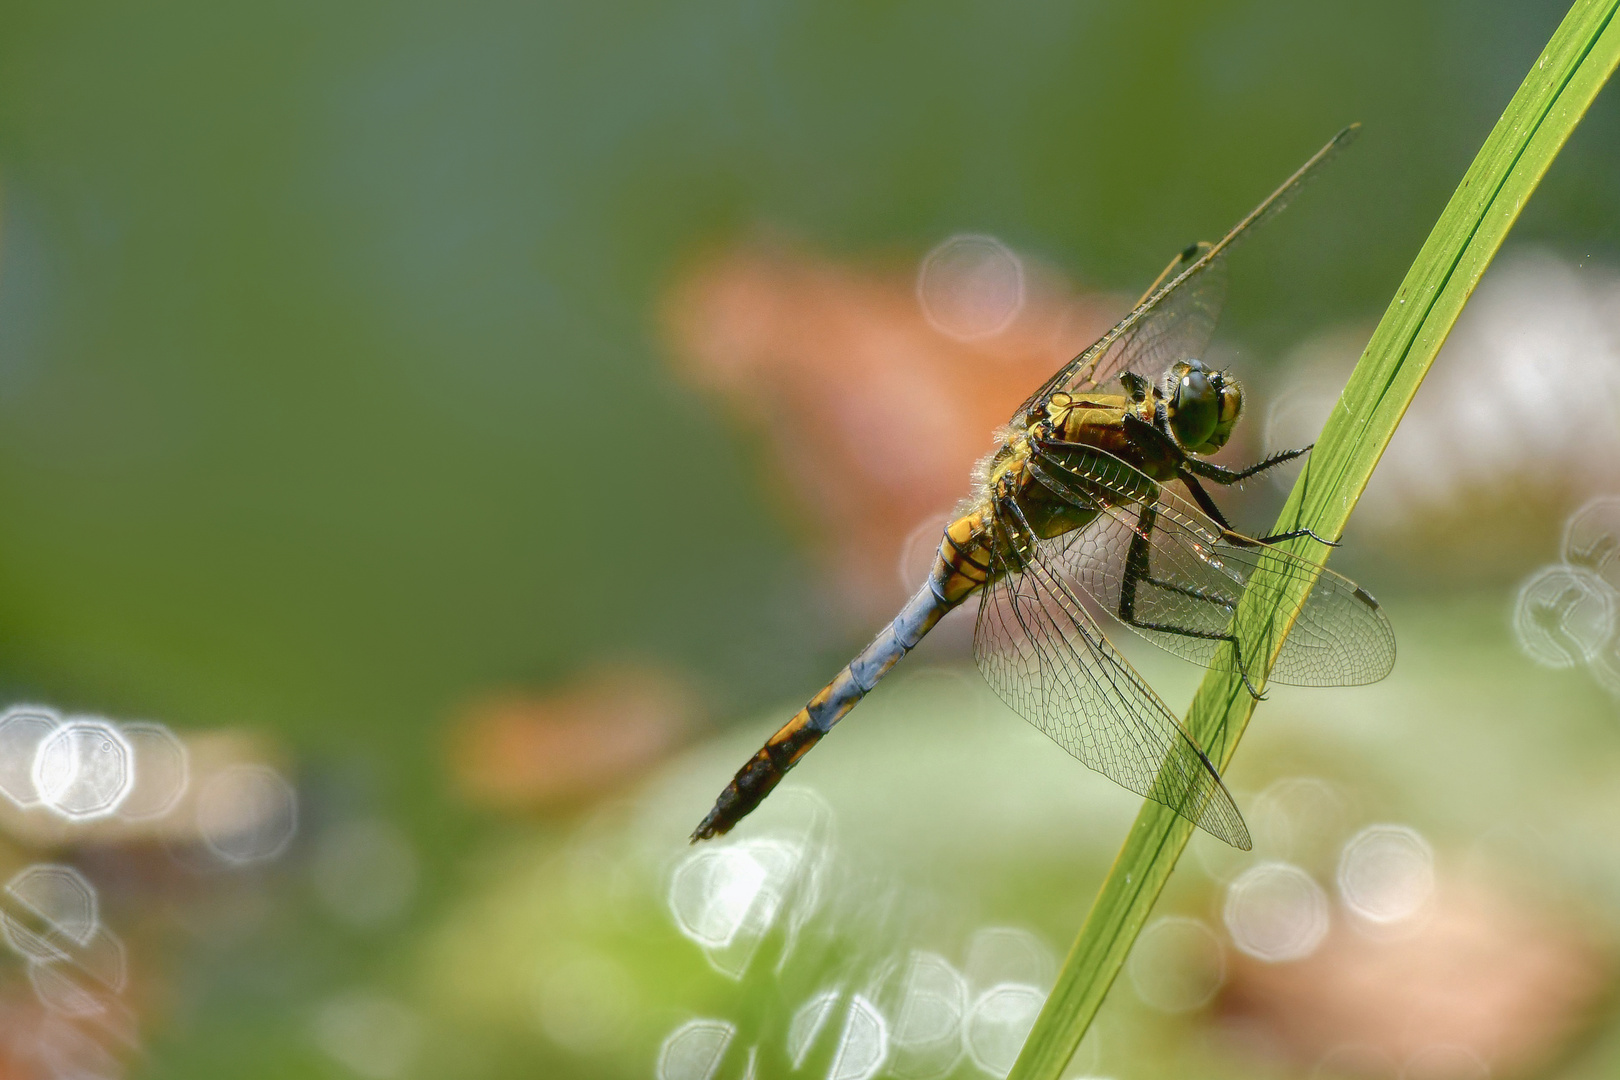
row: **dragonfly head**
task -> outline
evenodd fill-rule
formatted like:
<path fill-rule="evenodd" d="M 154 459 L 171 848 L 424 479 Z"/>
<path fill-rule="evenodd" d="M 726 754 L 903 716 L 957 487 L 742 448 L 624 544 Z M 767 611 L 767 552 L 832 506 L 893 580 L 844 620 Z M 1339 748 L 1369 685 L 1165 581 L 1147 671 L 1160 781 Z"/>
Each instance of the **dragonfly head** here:
<path fill-rule="evenodd" d="M 1187 451 L 1199 454 L 1208 454 L 1220 449 L 1228 440 L 1242 410 L 1242 389 L 1237 380 L 1226 373 L 1209 368 L 1196 359 L 1176 363 L 1166 375 L 1164 392 L 1168 422 L 1179 444 Z"/>

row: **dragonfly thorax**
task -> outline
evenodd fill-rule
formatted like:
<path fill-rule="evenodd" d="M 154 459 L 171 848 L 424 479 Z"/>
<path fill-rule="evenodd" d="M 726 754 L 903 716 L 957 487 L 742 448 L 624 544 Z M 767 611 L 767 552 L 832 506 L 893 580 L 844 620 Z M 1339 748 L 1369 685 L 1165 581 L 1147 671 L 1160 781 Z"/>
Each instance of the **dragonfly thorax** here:
<path fill-rule="evenodd" d="M 1199 454 L 1213 453 L 1227 442 L 1241 413 L 1242 405 L 1242 389 L 1238 381 L 1226 372 L 1212 369 L 1195 359 L 1176 363 L 1165 376 L 1160 392 L 1164 399 L 1167 422 L 1178 443 L 1188 452 Z"/>
<path fill-rule="evenodd" d="M 988 499 L 1011 493 L 1023 480 L 1032 449 L 1029 430 L 1022 427 L 1015 427 L 998 434 L 1004 439 L 993 454 L 984 464 L 982 495 Z"/>

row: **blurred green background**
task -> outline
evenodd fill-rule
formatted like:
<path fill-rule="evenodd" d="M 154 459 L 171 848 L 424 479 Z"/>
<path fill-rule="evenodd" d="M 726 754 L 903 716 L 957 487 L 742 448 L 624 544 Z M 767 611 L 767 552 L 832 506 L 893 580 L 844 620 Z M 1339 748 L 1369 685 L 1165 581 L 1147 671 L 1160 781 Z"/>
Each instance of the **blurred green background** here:
<path fill-rule="evenodd" d="M 800 525 L 816 508 L 784 513 L 758 433 L 672 373 L 660 305 L 693 259 L 767 231 L 849 263 L 914 260 L 953 232 L 988 233 L 1091 290 L 1132 294 L 1190 239 L 1217 234 L 1347 121 L 1366 125 L 1359 144 L 1238 262 L 1222 333 L 1257 392 L 1302 340 L 1376 318 L 1477 147 L 1564 12 L 1557 2 L 696 5 L 9 3 L 0 9 L 0 678 L 9 699 L 167 723 L 184 735 L 227 728 L 257 733 L 298 784 L 301 839 L 248 887 L 262 910 L 232 935 L 192 934 L 180 912 L 205 901 L 127 885 L 163 854 L 72 842 L 14 854 L 101 867 L 109 919 L 130 942 L 141 1050 L 121 1055 L 133 1076 L 652 1076 L 660 1040 L 688 1015 L 740 1016 L 770 992 L 734 988 L 670 927 L 662 896 L 681 841 L 733 766 L 875 628 L 837 613 Z M 1395 681 L 1373 691 L 1288 693 L 1261 710 L 1233 784 L 1252 793 L 1292 771 L 1370 785 L 1368 820 L 1409 819 L 1445 845 L 1524 812 L 1571 867 L 1570 904 L 1599 910 L 1614 899 L 1620 852 L 1589 815 L 1619 805 L 1620 708 L 1580 672 L 1540 673 L 1514 650 L 1507 619 L 1518 579 L 1556 556 L 1562 520 L 1590 491 L 1563 485 L 1539 503 L 1488 489 L 1446 516 L 1447 529 L 1512 537 L 1485 557 L 1461 541 L 1351 541 L 1334 563 L 1387 600 L 1404 651 Z M 940 705 L 921 684 L 873 699 L 814 775 L 856 860 L 907 883 L 883 914 L 850 914 L 825 964 L 915 937 L 948 954 L 979 924 L 1031 926 L 1060 954 L 1135 806 L 965 690 Z M 634 785 L 543 810 L 494 810 L 458 795 L 446 764 L 455 716 L 492 693 L 548 694 L 602 664 L 630 661 L 676 673 L 722 740 Z M 1583 267 L 1620 266 L 1620 100 L 1609 90 L 1576 133 L 1510 239 Z M 384 818 L 406 836 L 420 868 L 408 911 L 383 929 L 352 930 L 322 911 L 304 872 L 327 825 Z M 569 1047 L 534 1019 L 532 972 L 554 950 L 589 939 L 639 991 L 614 1039 Z M 1208 1012 L 1172 1021 L 1116 1016 L 1101 1075 L 1304 1075 L 1308 1066 L 1208 1040 Z M 378 987 L 420 1024 L 421 1050 L 391 1074 L 330 1052 L 321 1005 L 357 986 Z M 949 778 L 994 805 L 936 836 L 920 797 Z M 1083 786 L 1084 800 L 1020 808 L 1024 754 L 1047 784 Z M 1615 1060 L 1585 1034 L 1536 1068 L 1596 1071 Z M 1178 712 L 1198 674 L 1142 658 Z M 1597 957 L 1614 926 L 1598 918 L 1580 948 Z M 600 889 L 626 893 L 611 919 L 592 898 Z M 600 875 L 566 862 L 591 843 Z M 1187 909 L 1218 924 L 1191 884 Z M 1324 735 L 1319 713 L 1353 717 Z"/>

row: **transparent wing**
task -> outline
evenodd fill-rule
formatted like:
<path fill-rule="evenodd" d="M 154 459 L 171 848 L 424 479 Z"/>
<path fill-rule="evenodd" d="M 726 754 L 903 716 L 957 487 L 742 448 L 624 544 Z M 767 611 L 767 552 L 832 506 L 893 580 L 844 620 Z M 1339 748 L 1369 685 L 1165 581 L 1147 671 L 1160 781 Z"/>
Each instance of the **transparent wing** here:
<path fill-rule="evenodd" d="M 1236 659 L 1250 678 L 1258 678 L 1255 659 L 1219 647 L 1231 637 L 1236 605 L 1251 578 L 1262 568 L 1288 581 L 1315 581 L 1266 678 L 1286 685 L 1347 686 L 1379 682 L 1393 667 L 1396 641 L 1388 620 L 1373 597 L 1345 578 L 1272 545 L 1236 546 L 1223 539 L 1220 529 L 1196 507 L 1163 485 L 1154 485 L 1125 462 L 1095 448 L 1040 452 L 1030 467 L 1044 485 L 1069 501 L 1101 510 L 1092 526 L 1056 538 L 1048 560 L 1071 582 L 1138 633 L 1167 650 L 1203 666 L 1232 670 Z"/>
<path fill-rule="evenodd" d="M 1226 294 L 1224 256 L 1239 239 L 1283 210 L 1309 179 L 1357 134 L 1360 125 L 1351 125 L 1339 133 L 1217 243 L 1194 245 L 1177 258 L 1133 310 L 1111 330 L 1055 374 L 1023 404 L 1017 415 L 1026 415 L 1034 404 L 1057 391 L 1083 392 L 1101 387 L 1127 369 L 1154 379 L 1175 361 L 1199 356 L 1208 344 Z"/>
<path fill-rule="evenodd" d="M 1026 537 L 1026 551 L 1017 567 L 998 557 L 980 607 L 974 642 L 975 658 L 985 678 L 1003 701 L 1085 764 L 1136 793 L 1170 807 L 1214 835 L 1244 850 L 1251 848 L 1246 825 L 1213 766 L 1155 693 L 1104 637 L 1060 572 L 1050 565 L 1042 550 L 1053 542 Z"/>
<path fill-rule="evenodd" d="M 1202 244 L 1186 250 L 1162 277 L 1168 283 L 1149 293 L 1139 305 L 1152 307 L 1098 352 L 1065 383 L 1053 388 L 1082 391 L 1099 388 L 1116 379 L 1122 371 L 1131 371 L 1153 381 L 1177 361 L 1203 356 L 1213 335 L 1226 297 L 1228 277 L 1224 255 L 1212 253 L 1212 245 Z"/>

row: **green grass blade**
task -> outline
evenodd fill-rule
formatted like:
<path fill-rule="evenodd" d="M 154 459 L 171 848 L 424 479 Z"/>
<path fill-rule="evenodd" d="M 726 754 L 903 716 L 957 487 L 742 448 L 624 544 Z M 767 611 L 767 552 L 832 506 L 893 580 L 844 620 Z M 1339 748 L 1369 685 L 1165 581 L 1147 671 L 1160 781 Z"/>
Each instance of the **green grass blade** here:
<path fill-rule="evenodd" d="M 1491 132 L 1429 236 L 1371 338 L 1282 513 L 1276 532 L 1308 525 L 1320 535 L 1338 537 L 1384 449 L 1455 320 L 1537 184 L 1620 59 L 1620 0 L 1577 0 Z M 1058 1080 L 1114 980 L 1192 832 L 1193 825 L 1165 807 L 1149 801 L 1136 819 L 1010 1076 L 1010 1080 Z M 1224 771 L 1255 705 L 1236 675 L 1211 670 L 1196 693 L 1185 726 Z M 1288 589 L 1273 576 L 1257 574 L 1240 605 L 1236 624 L 1246 655 L 1272 661 L 1306 594 L 1303 583 Z M 1291 543 L 1296 553 L 1321 562 L 1328 549 L 1308 539 Z"/>

